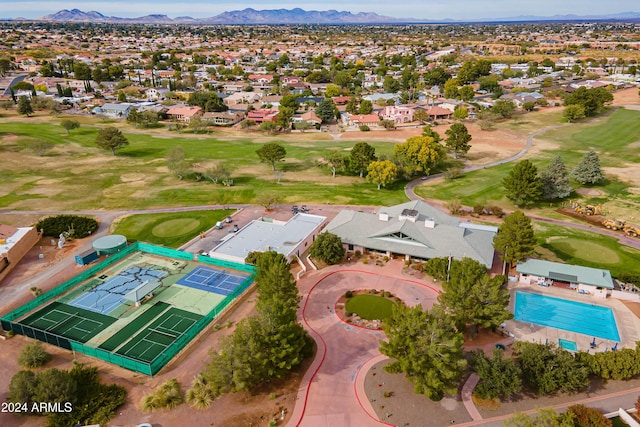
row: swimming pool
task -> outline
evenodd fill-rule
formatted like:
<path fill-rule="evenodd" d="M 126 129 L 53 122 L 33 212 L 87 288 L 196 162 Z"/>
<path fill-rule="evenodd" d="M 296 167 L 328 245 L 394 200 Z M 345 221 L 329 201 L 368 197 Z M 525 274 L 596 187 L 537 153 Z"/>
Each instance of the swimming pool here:
<path fill-rule="evenodd" d="M 593 337 L 619 342 L 620 338 L 613 313 L 611 308 L 567 300 L 526 292 L 516 292 L 514 319 L 519 321 L 541 325 L 578 333 Z"/>

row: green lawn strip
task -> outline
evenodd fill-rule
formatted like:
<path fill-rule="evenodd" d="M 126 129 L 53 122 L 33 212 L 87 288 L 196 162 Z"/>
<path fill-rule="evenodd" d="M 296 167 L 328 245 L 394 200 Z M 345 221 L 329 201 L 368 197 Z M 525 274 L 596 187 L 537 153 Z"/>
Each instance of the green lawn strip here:
<path fill-rule="evenodd" d="M 636 260 L 640 259 L 640 250 L 619 244 L 615 238 L 590 232 L 557 225 L 539 222 L 534 222 L 534 228 L 539 246 L 552 253 L 565 263 L 610 270 L 613 276 L 617 277 L 620 273 L 629 273 L 640 274 L 640 263 Z"/>
<path fill-rule="evenodd" d="M 227 210 L 187 211 L 183 212 L 148 214 L 133 215 L 125 217 L 116 224 L 113 233 L 125 235 L 129 241 L 141 241 L 176 248 L 187 242 L 195 236 L 211 228 L 219 221 L 232 214 L 235 210 L 225 209 Z"/>
<path fill-rule="evenodd" d="M 170 329 L 179 325 L 185 325 L 184 321 L 177 323 L 180 320 L 179 317 L 191 319 L 194 325 L 202 316 L 183 310 L 175 308 L 170 308 L 139 333 L 132 338 L 117 351 L 117 353 L 123 355 L 147 362 L 150 362 L 159 354 L 158 351 L 150 351 L 142 355 L 133 353 L 146 350 L 144 345 L 138 345 L 146 336 L 149 341 L 149 334 L 159 335 L 157 342 L 167 347 L 179 337 L 174 338 L 164 335 L 154 333 L 149 329 L 163 330 Z M 177 332 L 183 333 L 186 329 L 181 327 Z M 135 346 L 136 350 L 130 354 L 126 354 Z M 153 344 L 149 344 L 149 346 L 158 347 Z"/>
<path fill-rule="evenodd" d="M 354 296 L 347 301 L 345 308 L 347 312 L 351 312 L 366 320 L 385 320 L 391 315 L 394 302 L 388 299 L 375 295 L 361 294 Z"/>
<path fill-rule="evenodd" d="M 112 351 L 120 345 L 154 319 L 170 305 L 164 302 L 157 302 L 143 313 L 129 323 L 101 344 L 99 348 L 109 351 Z"/>

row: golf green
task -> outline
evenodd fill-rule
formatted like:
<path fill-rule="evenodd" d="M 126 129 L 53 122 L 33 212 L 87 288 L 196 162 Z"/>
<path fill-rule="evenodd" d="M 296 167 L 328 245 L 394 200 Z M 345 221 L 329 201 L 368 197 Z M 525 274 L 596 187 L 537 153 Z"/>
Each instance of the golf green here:
<path fill-rule="evenodd" d="M 619 255 L 614 251 L 597 243 L 587 241 L 569 237 L 565 237 L 549 240 L 548 239 L 548 244 L 556 251 L 562 252 L 573 257 L 582 259 L 588 261 L 596 261 L 603 264 L 616 264 L 621 261 Z"/>
<path fill-rule="evenodd" d="M 152 234 L 158 237 L 174 237 L 183 235 L 191 232 L 199 227 L 201 223 L 199 220 L 192 218 L 180 218 L 176 219 L 171 219 L 160 223 L 154 226 L 152 230 Z"/>
<path fill-rule="evenodd" d="M 376 295 L 363 294 L 359 295 L 355 295 L 346 302 L 345 308 L 347 312 L 351 312 L 356 314 L 361 318 L 367 320 L 384 320 L 391 316 L 394 302 L 390 300 Z"/>

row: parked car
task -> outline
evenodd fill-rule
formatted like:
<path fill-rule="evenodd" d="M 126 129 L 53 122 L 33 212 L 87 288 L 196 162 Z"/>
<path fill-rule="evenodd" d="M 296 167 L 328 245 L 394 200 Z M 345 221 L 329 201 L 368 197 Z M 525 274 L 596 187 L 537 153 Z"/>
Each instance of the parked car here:
<path fill-rule="evenodd" d="M 220 221 L 218 221 L 215 226 L 216 229 L 222 229 L 223 227 L 223 223 Z"/>
<path fill-rule="evenodd" d="M 229 217 L 226 217 L 225 222 L 228 223 L 232 223 L 232 221 L 233 221 L 231 216 L 227 216 Z"/>

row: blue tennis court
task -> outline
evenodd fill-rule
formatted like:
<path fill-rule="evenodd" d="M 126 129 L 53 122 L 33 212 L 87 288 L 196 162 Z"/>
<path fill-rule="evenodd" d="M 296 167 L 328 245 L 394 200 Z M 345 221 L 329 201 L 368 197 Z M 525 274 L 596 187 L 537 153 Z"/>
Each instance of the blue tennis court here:
<path fill-rule="evenodd" d="M 124 296 L 134 289 L 142 285 L 147 282 L 155 281 L 159 281 L 167 275 L 167 272 L 141 267 L 130 267 L 116 275 L 110 278 L 103 283 L 87 291 L 72 301 L 68 303 L 69 305 L 88 310 L 102 314 L 108 314 L 114 310 L 125 302 Z"/>
<path fill-rule="evenodd" d="M 177 281 L 176 284 L 219 294 L 226 296 L 230 294 L 246 280 L 249 274 L 233 274 L 224 270 L 220 270 L 202 266 L 199 266 Z"/>
<path fill-rule="evenodd" d="M 618 342 L 620 338 L 613 312 L 609 307 L 600 306 L 524 292 L 517 291 L 515 304 L 514 319 L 520 321 L 564 330 Z"/>

